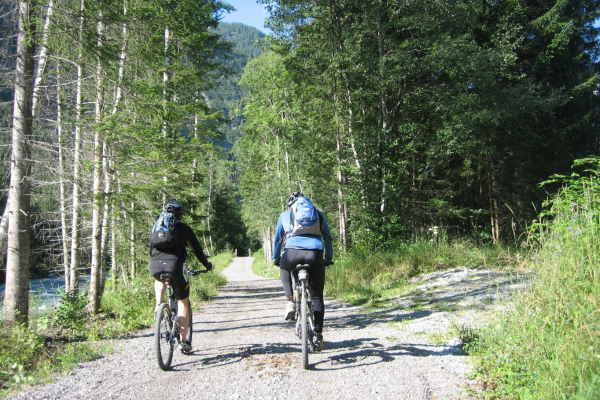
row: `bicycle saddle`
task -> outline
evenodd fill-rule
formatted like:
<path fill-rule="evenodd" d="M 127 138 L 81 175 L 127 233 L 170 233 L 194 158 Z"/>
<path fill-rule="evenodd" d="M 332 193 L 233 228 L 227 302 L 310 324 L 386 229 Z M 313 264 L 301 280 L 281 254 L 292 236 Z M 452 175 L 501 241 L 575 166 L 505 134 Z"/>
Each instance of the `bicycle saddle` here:
<path fill-rule="evenodd" d="M 299 269 L 309 269 L 312 267 L 308 264 L 299 264 L 294 268 Z"/>
<path fill-rule="evenodd" d="M 160 276 L 160 280 L 166 283 L 170 283 L 173 277 L 173 275 L 171 274 L 161 274 Z"/>

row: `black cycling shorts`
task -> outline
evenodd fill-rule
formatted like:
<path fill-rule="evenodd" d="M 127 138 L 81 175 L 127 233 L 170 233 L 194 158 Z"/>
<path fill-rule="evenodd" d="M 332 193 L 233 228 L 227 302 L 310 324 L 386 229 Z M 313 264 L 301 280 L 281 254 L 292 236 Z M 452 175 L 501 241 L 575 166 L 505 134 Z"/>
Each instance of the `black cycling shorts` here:
<path fill-rule="evenodd" d="M 177 300 L 184 300 L 189 297 L 190 290 L 189 289 L 189 283 L 185 278 L 183 274 L 183 263 L 179 264 L 177 261 L 171 260 L 154 260 L 149 262 L 150 273 L 154 276 L 155 279 L 160 281 L 160 275 L 167 273 L 173 276 L 171 283 L 175 296 Z"/>
<path fill-rule="evenodd" d="M 288 248 L 284 252 L 281 257 L 280 268 L 290 271 L 295 269 L 298 264 L 307 264 L 314 268 L 324 268 L 323 251 L 319 250 L 312 250 Z"/>

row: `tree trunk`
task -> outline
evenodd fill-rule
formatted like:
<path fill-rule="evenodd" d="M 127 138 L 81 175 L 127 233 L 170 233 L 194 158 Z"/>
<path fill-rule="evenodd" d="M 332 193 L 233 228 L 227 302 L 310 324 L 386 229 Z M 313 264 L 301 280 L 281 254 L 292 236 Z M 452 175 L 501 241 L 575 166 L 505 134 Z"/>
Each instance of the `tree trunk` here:
<path fill-rule="evenodd" d="M 113 184 L 115 177 L 111 167 L 110 150 L 105 141 L 103 149 L 103 167 L 105 183 L 104 192 L 105 199 L 103 220 L 102 237 L 102 258 L 103 272 L 107 269 L 108 257 L 109 229 L 110 231 L 111 276 L 112 277 L 113 287 L 116 286 L 117 278 L 116 238 L 114 208 L 114 201 L 111 195 Z M 122 84 L 124 75 L 127 46 L 128 32 L 125 20 L 122 25 L 122 41 L 119 59 L 118 79 L 116 87 L 115 100 L 111 114 L 116 114 L 122 95 Z M 124 0 L 123 11 L 123 17 L 126 18 L 127 14 L 127 1 Z M 105 275 L 102 280 L 102 291 L 103 293 L 106 278 Z"/>
<path fill-rule="evenodd" d="M 47 15 L 43 30 L 43 37 L 40 52 L 37 72 L 34 81 L 32 92 L 32 118 L 34 121 L 38 114 L 39 104 L 38 100 L 41 83 L 47 60 L 47 39 L 50 20 L 53 10 L 53 0 L 48 0 Z M 7 246 L 7 238 L 9 219 L 9 212 L 10 206 L 9 202 L 10 198 L 8 195 L 4 213 L 0 221 L 0 257 L 2 257 L 6 254 Z"/>
<path fill-rule="evenodd" d="M 109 148 L 106 142 L 103 143 L 102 163 L 102 167 L 104 179 L 104 188 L 103 190 L 104 200 L 102 222 L 101 249 L 101 267 L 100 290 L 100 295 L 102 296 L 105 287 L 106 279 L 106 275 L 108 264 L 108 248 L 110 235 L 109 231 L 111 227 L 109 224 L 110 205 L 112 202 L 112 198 L 110 195 L 112 188 L 111 184 L 112 182 L 110 171 Z"/>
<path fill-rule="evenodd" d="M 210 155 L 209 168 L 209 189 L 208 193 L 207 212 L 207 223 L 209 242 L 210 246 L 211 254 L 214 254 L 211 231 L 210 221 L 210 217 L 212 189 L 213 177 L 212 178 L 213 171 L 212 173 L 213 164 L 213 154 L 212 151 Z"/>
<path fill-rule="evenodd" d="M 38 117 L 40 105 L 39 99 L 43 77 L 47 61 L 47 53 L 48 49 L 47 47 L 50 23 L 53 12 L 53 6 L 54 0 L 48 0 L 48 4 L 46 14 L 46 19 L 44 23 L 42 40 L 41 42 L 40 51 L 38 55 L 38 67 L 34 82 L 32 100 L 32 114 L 34 119 Z"/>
<path fill-rule="evenodd" d="M 264 227 L 263 230 L 263 243 L 264 261 L 269 264 L 272 260 L 273 250 L 273 237 L 271 229 L 271 227 Z"/>
<path fill-rule="evenodd" d="M 343 187 L 344 183 L 342 169 L 342 148 L 340 130 L 336 129 L 336 147 L 337 169 L 338 212 L 339 226 L 339 239 L 343 253 L 347 251 L 347 231 L 345 213 L 345 208 Z"/>
<path fill-rule="evenodd" d="M 97 314 L 100 307 L 101 297 L 102 265 L 101 237 L 102 231 L 102 203 L 101 199 L 102 191 L 102 172 L 103 156 L 102 158 L 103 144 L 102 133 L 100 127 L 104 100 L 103 87 L 103 70 L 100 57 L 100 50 L 102 46 L 102 37 L 104 28 L 102 20 L 102 13 L 100 10 L 97 28 L 98 41 L 97 45 L 98 57 L 96 75 L 96 89 L 95 122 L 93 152 L 93 174 L 92 223 L 91 258 L 91 271 L 89 293 L 88 311 L 93 315 Z"/>
<path fill-rule="evenodd" d="M 64 159 L 64 141 L 62 127 L 62 115 L 63 111 L 62 98 L 62 88 L 60 72 L 60 64 L 57 63 L 56 67 L 57 79 L 57 95 L 56 99 L 57 103 L 57 138 L 58 146 L 59 168 L 59 184 L 61 233 L 63 252 L 63 262 L 65 285 L 66 291 L 70 286 L 69 276 L 70 256 L 69 235 L 68 231 L 66 199 L 66 195 L 64 175 L 65 160 Z"/>
<path fill-rule="evenodd" d="M 134 218 L 130 218 L 130 277 L 133 283 L 135 276 L 135 223 Z M 135 209 L 135 203 L 131 201 L 131 211 L 133 212 Z"/>
<path fill-rule="evenodd" d="M 84 17 L 84 0 L 81 0 L 80 6 L 79 31 L 78 56 L 77 69 L 76 102 L 75 107 L 76 111 L 75 120 L 75 141 L 73 167 L 72 215 L 71 246 L 70 286 L 68 290 L 71 295 L 76 294 L 79 288 L 80 245 L 80 196 L 81 174 L 81 158 L 83 137 L 82 132 L 82 117 L 83 109 L 82 105 L 83 65 L 83 39 Z"/>
<path fill-rule="evenodd" d="M 14 96 L 12 138 L 11 174 L 9 196 L 11 198 L 9 212 L 11 222 L 9 227 L 6 281 L 4 300 L 4 321 L 8 323 L 22 322 L 28 323 L 29 293 L 30 215 L 30 204 L 31 190 L 30 186 L 31 158 L 29 139 L 32 134 L 32 112 L 31 103 L 34 74 L 35 33 L 34 16 L 35 3 L 30 1 L 19 1 L 16 74 Z"/>

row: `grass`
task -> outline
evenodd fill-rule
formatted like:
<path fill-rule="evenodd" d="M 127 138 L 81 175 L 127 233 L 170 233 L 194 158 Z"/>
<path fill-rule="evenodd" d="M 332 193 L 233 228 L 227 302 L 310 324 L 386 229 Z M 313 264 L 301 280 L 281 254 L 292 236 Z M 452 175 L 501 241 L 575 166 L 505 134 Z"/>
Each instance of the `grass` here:
<path fill-rule="evenodd" d="M 259 276 L 263 276 L 271 278 L 280 278 L 279 267 L 273 265 L 271 261 L 267 262 L 264 261 L 264 254 L 263 249 L 261 249 L 254 254 L 254 259 L 252 267 L 252 271 Z"/>
<path fill-rule="evenodd" d="M 79 363 L 96 358 L 111 351 L 111 347 L 103 339 L 121 338 L 141 329 L 149 328 L 153 323 L 154 296 L 152 276 L 144 268 L 130 285 L 113 287 L 108 281 L 102 301 L 101 312 L 97 315 L 92 317 L 86 314 L 84 310 L 87 303 L 87 293 L 82 293 L 78 296 L 70 297 L 63 294 L 60 305 L 56 309 L 30 315 L 29 328 L 21 325 L 0 326 L 0 396 L 5 396 L 17 390 L 21 390 L 31 385 L 47 382 L 56 374 L 67 373 Z M 215 267 L 214 272 L 191 278 L 191 289 L 190 298 L 195 308 L 217 294 L 218 288 L 226 282 L 225 277 L 220 273 L 231 261 L 233 255 L 226 253 L 212 257 L 211 261 Z M 195 262 L 189 266 L 193 269 L 200 268 Z"/>
<path fill-rule="evenodd" d="M 502 317 L 498 325 L 481 333 L 475 360 L 479 377 L 485 384 L 487 398 L 568 399 L 600 399 L 600 211 L 598 194 L 600 188 L 592 181 L 583 184 L 578 180 L 562 190 L 554 200 L 546 224 L 540 225 L 537 236 L 540 248 L 533 258 L 533 265 L 537 280 L 530 290 L 523 292 L 515 299 L 516 309 Z"/>
<path fill-rule="evenodd" d="M 522 252 L 507 246 L 490 246 L 478 247 L 467 242 L 455 241 L 449 244 L 441 239 L 439 243 L 427 242 L 401 245 L 393 251 L 364 253 L 356 251 L 345 258 L 337 259 L 335 265 L 327 268 L 325 295 L 335 297 L 354 305 L 360 305 L 368 309 L 381 307 L 387 300 L 405 293 L 408 288 L 409 279 L 420 274 L 473 265 L 498 268 L 506 266 L 515 267 L 523 264 L 525 257 Z M 414 302 L 424 302 L 428 300 L 424 294 Z"/>

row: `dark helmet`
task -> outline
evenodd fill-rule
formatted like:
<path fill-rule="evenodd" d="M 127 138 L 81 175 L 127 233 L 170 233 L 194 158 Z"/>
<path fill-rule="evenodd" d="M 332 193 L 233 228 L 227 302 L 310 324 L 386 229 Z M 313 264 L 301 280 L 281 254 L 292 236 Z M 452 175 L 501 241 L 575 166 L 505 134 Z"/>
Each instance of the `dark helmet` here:
<path fill-rule="evenodd" d="M 164 212 L 171 213 L 175 215 L 182 215 L 186 212 L 183 206 L 180 202 L 176 201 L 169 202 L 171 203 L 166 204 L 164 208 Z"/>
<path fill-rule="evenodd" d="M 295 203 L 300 196 L 303 196 L 303 194 L 299 192 L 293 192 L 289 197 L 287 201 L 287 206 L 290 207 Z"/>

